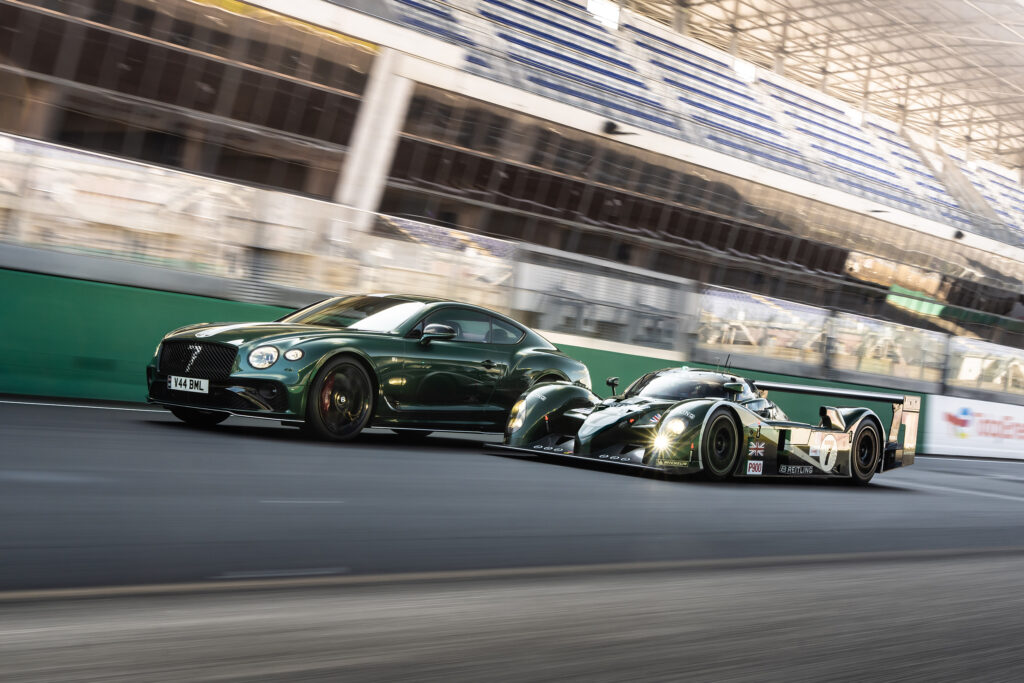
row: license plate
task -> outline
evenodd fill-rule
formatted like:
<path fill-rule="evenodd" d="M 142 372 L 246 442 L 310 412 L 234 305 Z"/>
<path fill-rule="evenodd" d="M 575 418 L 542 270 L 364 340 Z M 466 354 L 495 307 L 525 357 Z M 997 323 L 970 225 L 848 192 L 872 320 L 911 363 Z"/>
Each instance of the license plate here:
<path fill-rule="evenodd" d="M 175 376 L 168 376 L 168 389 L 198 393 L 209 393 L 209 379 L 204 379 L 190 378 Z"/>

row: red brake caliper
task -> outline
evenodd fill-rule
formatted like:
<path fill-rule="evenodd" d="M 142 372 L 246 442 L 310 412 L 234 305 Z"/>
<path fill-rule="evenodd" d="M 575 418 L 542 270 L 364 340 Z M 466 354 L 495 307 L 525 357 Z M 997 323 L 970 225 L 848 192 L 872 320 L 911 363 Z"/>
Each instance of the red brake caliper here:
<path fill-rule="evenodd" d="M 324 413 L 328 413 L 330 410 L 331 400 L 331 396 L 335 379 L 335 376 L 332 374 L 328 381 L 324 383 L 321 395 L 321 402 Z"/>

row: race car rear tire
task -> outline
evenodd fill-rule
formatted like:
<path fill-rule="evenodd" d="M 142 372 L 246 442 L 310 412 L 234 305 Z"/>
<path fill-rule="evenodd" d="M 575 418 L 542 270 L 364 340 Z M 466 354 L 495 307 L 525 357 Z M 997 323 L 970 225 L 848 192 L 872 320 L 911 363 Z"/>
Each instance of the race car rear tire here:
<path fill-rule="evenodd" d="M 375 385 L 364 365 L 353 356 L 341 356 L 326 363 L 317 374 L 311 384 L 307 398 L 305 430 L 313 436 L 332 441 L 346 441 L 355 438 L 371 420 L 375 399 Z"/>
<path fill-rule="evenodd" d="M 708 420 L 702 437 L 700 454 L 703 474 L 708 480 L 719 481 L 729 478 L 737 466 L 740 454 L 740 429 L 732 413 L 724 408 L 719 408 L 712 413 Z"/>
<path fill-rule="evenodd" d="M 169 409 L 173 415 L 183 422 L 194 427 L 212 427 L 224 421 L 229 417 L 229 413 L 177 407 L 173 407 Z"/>
<path fill-rule="evenodd" d="M 853 439 L 851 450 L 851 479 L 852 483 L 861 485 L 866 484 L 871 480 L 877 468 L 881 454 L 881 441 L 878 428 L 873 422 L 866 421 L 858 427 Z"/>

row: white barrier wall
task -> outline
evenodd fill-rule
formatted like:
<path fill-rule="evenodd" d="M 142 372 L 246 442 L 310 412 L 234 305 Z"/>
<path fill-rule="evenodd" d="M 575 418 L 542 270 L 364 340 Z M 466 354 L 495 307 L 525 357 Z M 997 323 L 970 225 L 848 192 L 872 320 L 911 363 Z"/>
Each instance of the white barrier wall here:
<path fill-rule="evenodd" d="M 924 453 L 944 455 L 1009 458 L 1024 460 L 1024 406 L 933 395 L 929 395 L 925 412 Z"/>

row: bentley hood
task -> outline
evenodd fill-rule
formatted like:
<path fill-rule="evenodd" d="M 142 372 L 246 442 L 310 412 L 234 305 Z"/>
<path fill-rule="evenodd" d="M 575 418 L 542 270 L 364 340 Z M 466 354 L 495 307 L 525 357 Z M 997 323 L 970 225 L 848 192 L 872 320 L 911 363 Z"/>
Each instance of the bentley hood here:
<path fill-rule="evenodd" d="M 239 346 L 255 342 L 270 344 L 287 340 L 291 343 L 319 337 L 356 336 L 378 336 L 380 334 L 354 330 L 350 331 L 341 328 L 279 322 L 250 322 L 248 323 L 203 323 L 179 328 L 166 335 L 165 339 L 211 341 Z"/>

